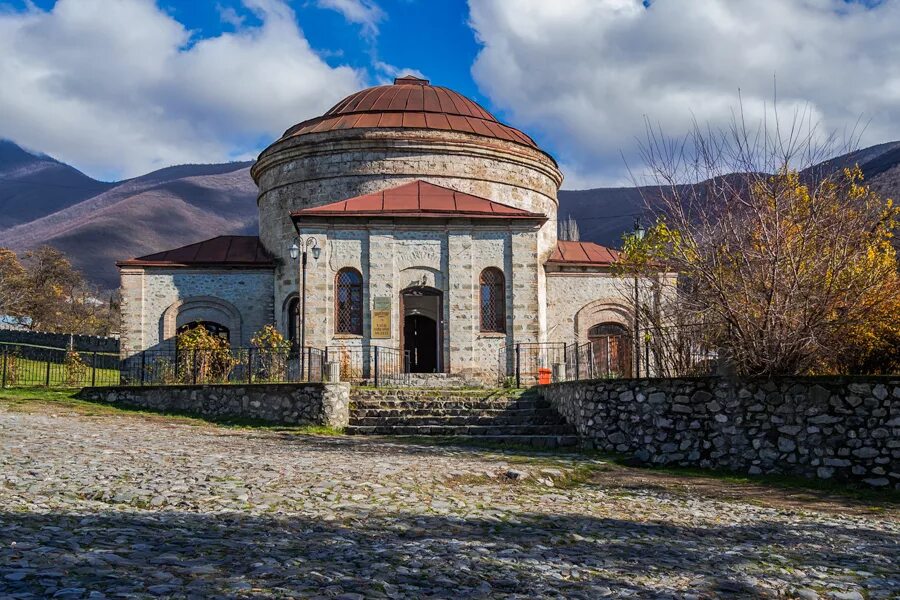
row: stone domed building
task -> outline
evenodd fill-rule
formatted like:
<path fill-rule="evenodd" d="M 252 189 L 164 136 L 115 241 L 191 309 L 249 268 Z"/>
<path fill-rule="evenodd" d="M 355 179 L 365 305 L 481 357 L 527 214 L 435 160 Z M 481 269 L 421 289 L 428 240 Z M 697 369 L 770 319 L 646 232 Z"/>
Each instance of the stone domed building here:
<path fill-rule="evenodd" d="M 390 84 L 369 88 L 345 98 L 322 116 L 299 123 L 262 152 L 251 173 L 259 188 L 259 238 L 225 236 L 181 248 L 120 262 L 124 317 L 122 347 L 126 356 L 168 344 L 178 331 L 201 322 L 236 346 L 248 345 L 254 331 L 271 322 L 296 344 L 317 348 L 393 348 L 408 354 L 410 371 L 448 373 L 494 380 L 503 351 L 519 343 L 586 341 L 598 332 L 630 332 L 632 321 L 609 272 L 616 253 L 593 243 L 557 241 L 557 193 L 563 178 L 556 162 L 526 134 L 500 122 L 476 103 L 453 91 L 414 77 L 403 77 Z M 302 301 L 302 261 L 306 260 L 305 306 Z"/>

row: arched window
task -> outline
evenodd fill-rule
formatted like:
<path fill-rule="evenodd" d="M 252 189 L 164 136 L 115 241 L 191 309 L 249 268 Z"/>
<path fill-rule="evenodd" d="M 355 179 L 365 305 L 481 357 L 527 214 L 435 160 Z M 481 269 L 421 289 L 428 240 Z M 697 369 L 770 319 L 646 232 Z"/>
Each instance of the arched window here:
<path fill-rule="evenodd" d="M 201 326 L 212 335 L 221 339 L 226 342 L 229 342 L 230 336 L 230 332 L 228 328 L 220 324 L 209 321 L 193 321 L 180 326 L 176 331 L 177 335 L 181 334 Z"/>
<path fill-rule="evenodd" d="M 632 339 L 630 331 L 623 325 L 616 323 L 601 323 L 590 328 L 588 332 L 588 339 L 591 344 L 593 359 L 594 376 L 605 377 L 631 377 L 632 371 Z"/>
<path fill-rule="evenodd" d="M 506 332 L 505 292 L 505 279 L 502 271 L 497 268 L 491 267 L 483 270 L 480 277 L 480 328 L 482 332 Z"/>
<path fill-rule="evenodd" d="M 335 301 L 336 307 L 335 334 L 351 334 L 362 335 L 363 329 L 363 280 L 361 274 L 353 268 L 343 268 L 336 274 L 336 290 Z"/>
<path fill-rule="evenodd" d="M 288 301 L 285 310 L 285 322 L 288 342 L 289 341 L 292 347 L 300 345 L 300 325 L 301 321 L 300 306 L 300 299 L 296 296 L 292 296 Z"/>

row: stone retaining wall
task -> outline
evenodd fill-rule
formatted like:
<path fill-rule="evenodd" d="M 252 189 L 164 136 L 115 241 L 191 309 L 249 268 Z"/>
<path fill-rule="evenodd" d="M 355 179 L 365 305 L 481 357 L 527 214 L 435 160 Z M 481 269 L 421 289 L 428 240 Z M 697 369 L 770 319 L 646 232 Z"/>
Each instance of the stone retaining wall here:
<path fill-rule="evenodd" d="M 17 330 L 6 330 L 0 329 L 0 343 L 37 345 L 63 349 L 68 349 L 71 344 L 76 351 L 119 354 L 119 339 L 114 337 L 107 337 Z"/>
<path fill-rule="evenodd" d="M 561 383 L 540 387 L 542 393 L 575 428 L 585 446 L 630 455 L 644 463 L 727 469 L 750 474 L 790 474 L 827 479 L 859 480 L 873 486 L 900 488 L 900 376 L 891 377 L 805 378 L 796 377 L 771 380 L 727 380 L 719 378 L 585 381 Z"/>
<path fill-rule="evenodd" d="M 302 383 L 294 384 L 212 385 L 188 386 L 157 386 L 135 387 L 129 386 L 84 388 L 77 396 L 82 399 L 161 411 L 177 411 L 212 418 L 236 418 L 257 420 L 289 425 L 325 425 L 337 428 L 345 428 L 349 422 L 349 383 Z"/>

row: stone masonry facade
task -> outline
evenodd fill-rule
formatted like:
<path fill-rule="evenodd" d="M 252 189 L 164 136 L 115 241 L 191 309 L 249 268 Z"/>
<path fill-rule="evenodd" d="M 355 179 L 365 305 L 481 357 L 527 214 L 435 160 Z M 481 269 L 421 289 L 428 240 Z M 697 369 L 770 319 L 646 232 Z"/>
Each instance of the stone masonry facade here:
<path fill-rule="evenodd" d="M 79 397 L 91 401 L 168 412 L 178 412 L 214 419 L 248 419 L 278 424 L 297 425 L 319 425 L 342 429 L 349 424 L 350 387 L 348 383 L 305 383 L 301 384 L 210 385 L 198 386 L 167 386 L 86 388 L 79 393 Z"/>
<path fill-rule="evenodd" d="M 352 225 L 335 222 L 326 227 L 303 227 L 300 234 L 315 236 L 324 252 L 317 264 L 310 260 L 307 276 L 307 341 L 314 346 L 351 346 L 371 343 L 400 348 L 400 291 L 412 286 L 431 287 L 443 293 L 442 319 L 443 363 L 453 373 L 495 380 L 499 350 L 505 343 L 545 341 L 546 291 L 542 266 L 556 242 L 556 193 L 562 176 L 546 154 L 506 142 L 447 132 L 404 133 L 349 130 L 336 135 L 306 136 L 302 141 L 268 149 L 255 168 L 260 189 L 260 236 L 271 253 L 281 259 L 276 269 L 275 306 L 282 307 L 279 322 L 284 324 L 288 318 L 283 309 L 299 287 L 299 266 L 286 253 L 296 233 L 289 217 L 291 211 L 422 180 L 549 216 L 540 229 L 521 228 L 510 223 L 488 226 L 465 221 L 432 226 L 425 223 Z M 334 335 L 334 277 L 342 267 L 354 267 L 363 275 L 365 312 L 362 336 Z M 478 303 L 480 272 L 487 267 L 498 267 L 506 275 L 507 329 L 504 334 L 480 333 Z M 391 297 L 391 338 L 372 340 L 370 314 L 375 297 Z"/>
<path fill-rule="evenodd" d="M 211 321 L 227 326 L 231 334 L 230 341 L 233 346 L 248 346 L 252 335 L 266 324 L 273 322 L 272 297 L 273 282 L 271 269 L 175 269 L 144 267 L 120 268 L 123 318 L 121 344 L 121 353 L 125 358 L 144 350 L 171 348 L 177 327 L 192 321 Z"/>
<path fill-rule="evenodd" d="M 566 382 L 542 387 L 541 392 L 576 429 L 585 446 L 630 456 L 643 463 L 723 469 L 749 474 L 787 474 L 813 478 L 861 481 L 870 486 L 900 488 L 900 377 L 801 378 L 788 377 L 771 380 L 731 380 L 715 378 L 660 380 L 618 380 Z"/>

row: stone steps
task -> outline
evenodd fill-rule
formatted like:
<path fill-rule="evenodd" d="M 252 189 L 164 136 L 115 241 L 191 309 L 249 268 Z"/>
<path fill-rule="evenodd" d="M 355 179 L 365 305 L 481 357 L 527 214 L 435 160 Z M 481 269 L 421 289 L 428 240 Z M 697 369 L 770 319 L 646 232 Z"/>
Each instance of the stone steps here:
<path fill-rule="evenodd" d="M 453 374 L 439 373 L 408 373 L 397 377 L 387 376 L 380 382 L 384 385 L 389 385 L 393 384 L 407 387 L 441 389 L 453 389 L 477 387 L 482 387 L 482 381 L 476 380 Z"/>
<path fill-rule="evenodd" d="M 551 447 L 573 446 L 579 442 L 574 430 L 552 406 L 536 394 L 514 390 L 467 390 L 451 389 L 439 390 L 387 388 L 372 389 L 356 388 L 351 394 L 349 426 L 346 433 L 354 435 L 430 436 L 463 440 L 469 439 L 483 442 Z"/>
<path fill-rule="evenodd" d="M 451 418 L 462 417 L 495 418 L 511 418 L 516 419 L 532 417 L 547 419 L 561 418 L 557 412 L 551 408 L 523 409 L 519 408 L 487 409 L 473 409 L 469 407 L 446 408 L 436 409 L 432 407 L 424 408 L 419 407 L 410 408 L 361 407 L 356 405 L 352 415 L 359 418 L 372 417 L 394 418 L 401 417 L 441 417 Z"/>
<path fill-rule="evenodd" d="M 427 437 L 441 442 L 467 444 L 502 445 L 530 446 L 537 448 L 551 448 L 574 447 L 580 443 L 577 435 L 451 435 L 443 436 L 435 435 L 410 434 L 402 436 L 398 434 L 378 434 L 370 432 L 356 432 L 352 435 L 365 435 L 391 437 Z"/>
<path fill-rule="evenodd" d="M 362 401 L 354 400 L 351 396 L 351 403 L 360 410 L 399 411 L 410 411 L 423 410 L 437 414 L 452 411 L 464 411 L 468 412 L 487 411 L 554 411 L 549 403 L 525 401 L 511 402 L 467 401 L 433 401 L 429 400 L 415 401 Z"/>
<path fill-rule="evenodd" d="M 462 436 L 549 436 L 571 435 L 571 429 L 567 424 L 555 425 L 412 425 L 384 425 L 350 425 L 345 432 L 351 435 L 386 435 L 409 436 L 441 436 L 445 437 Z"/>
<path fill-rule="evenodd" d="M 379 415 L 360 416 L 355 414 L 350 421 L 350 425 L 367 426 L 373 425 L 410 426 L 431 426 L 448 425 L 457 426 L 464 425 L 503 426 L 536 425 L 540 426 L 559 425 L 565 425 L 565 421 L 557 415 L 537 416 L 532 417 L 512 416 L 458 415 L 454 416 L 440 415 L 410 415 L 400 414 L 391 416 Z"/>

